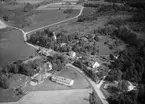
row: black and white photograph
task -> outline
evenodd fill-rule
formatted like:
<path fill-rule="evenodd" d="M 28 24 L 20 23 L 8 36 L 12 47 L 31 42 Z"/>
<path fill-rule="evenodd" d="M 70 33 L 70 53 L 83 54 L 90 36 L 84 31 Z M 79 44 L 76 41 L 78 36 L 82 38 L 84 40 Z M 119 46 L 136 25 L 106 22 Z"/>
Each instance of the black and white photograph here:
<path fill-rule="evenodd" d="M 0 104 L 145 104 L 145 0 L 0 0 Z"/>

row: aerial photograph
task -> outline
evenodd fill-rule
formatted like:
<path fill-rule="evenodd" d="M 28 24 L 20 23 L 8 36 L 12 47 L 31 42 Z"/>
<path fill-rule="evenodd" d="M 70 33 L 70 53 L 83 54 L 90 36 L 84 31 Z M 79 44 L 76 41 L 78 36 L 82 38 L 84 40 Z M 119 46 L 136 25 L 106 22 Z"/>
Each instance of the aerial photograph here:
<path fill-rule="evenodd" d="M 0 104 L 145 104 L 145 0 L 0 0 Z"/>

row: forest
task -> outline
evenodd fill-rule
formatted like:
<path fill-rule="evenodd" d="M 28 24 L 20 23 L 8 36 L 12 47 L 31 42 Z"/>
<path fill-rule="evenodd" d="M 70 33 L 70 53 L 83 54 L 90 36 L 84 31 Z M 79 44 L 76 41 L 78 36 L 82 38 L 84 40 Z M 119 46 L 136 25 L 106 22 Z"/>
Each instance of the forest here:
<path fill-rule="evenodd" d="M 88 16 L 85 17 L 81 15 L 77 22 L 82 22 L 87 21 L 96 20 L 95 18 L 100 16 L 104 16 L 125 15 L 132 15 L 132 17 L 128 19 L 124 20 L 120 18 L 114 19 L 110 19 L 110 20 L 107 25 L 99 30 L 98 31 L 100 34 L 109 35 L 112 37 L 116 36 L 115 37 L 121 40 L 127 45 L 127 49 L 119 52 L 119 56 L 118 59 L 113 59 L 114 61 L 109 65 L 109 69 L 111 69 L 111 70 L 105 80 L 110 82 L 122 80 L 127 80 L 133 83 L 134 83 L 138 84 L 137 89 L 139 90 L 134 91 L 118 93 L 113 94 L 112 96 L 107 99 L 108 100 L 110 104 L 144 104 L 145 102 L 145 51 L 145 41 L 143 37 L 136 33 L 145 33 L 145 14 L 144 16 L 145 10 L 144 11 L 145 3 L 137 3 L 136 4 L 137 0 L 133 3 L 134 2 L 127 2 L 124 0 L 122 1 L 126 4 L 121 6 L 117 5 L 99 5 L 85 4 L 86 7 L 91 7 L 96 8 L 95 11 Z M 106 0 L 116 3 L 115 1 L 120 1 L 118 0 Z M 96 104 L 96 101 L 95 103 L 92 104 Z"/>

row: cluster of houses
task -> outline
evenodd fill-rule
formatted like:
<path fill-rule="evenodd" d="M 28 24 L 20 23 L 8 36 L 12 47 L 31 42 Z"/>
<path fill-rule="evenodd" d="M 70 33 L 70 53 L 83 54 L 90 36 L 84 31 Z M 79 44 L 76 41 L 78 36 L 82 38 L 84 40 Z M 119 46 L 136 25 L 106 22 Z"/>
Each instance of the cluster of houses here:
<path fill-rule="evenodd" d="M 97 83 L 101 82 L 99 81 L 102 80 L 105 75 L 107 75 L 107 74 L 109 70 L 107 66 L 106 67 L 106 62 L 105 62 L 99 59 L 101 58 L 97 57 L 99 58 L 95 57 L 85 56 L 85 58 L 82 57 L 78 59 L 82 61 L 80 62 L 82 62 L 84 67 L 83 68 L 84 72 L 88 74 L 88 76 L 92 77 L 93 80 Z"/>
<path fill-rule="evenodd" d="M 72 86 L 74 82 L 74 80 L 60 76 L 56 76 L 51 73 L 50 71 L 54 70 L 52 68 L 52 64 L 49 62 L 44 63 L 40 68 L 39 66 L 40 71 L 36 74 L 31 77 L 31 82 L 29 83 L 33 86 L 35 86 L 44 82 L 46 80 L 44 79 L 50 78 L 51 80 L 52 81 L 57 83 L 60 84 L 67 86 Z"/>
<path fill-rule="evenodd" d="M 74 80 L 67 78 L 59 76 L 56 76 L 52 75 L 51 71 L 53 71 L 52 64 L 49 62 L 47 62 L 42 65 L 43 66 L 38 67 L 40 71 L 38 73 L 31 77 L 32 80 L 31 80 L 30 84 L 33 86 L 35 86 L 44 82 L 46 78 L 47 80 L 48 76 L 51 80 L 52 81 L 57 83 L 60 84 L 68 86 L 72 86 L 74 82 Z M 55 53 L 56 54 L 58 53 L 56 52 L 55 51 L 51 49 L 43 48 L 40 47 L 39 50 L 37 50 L 39 54 L 43 55 L 44 56 L 49 56 L 53 57 Z M 76 57 L 76 53 L 74 52 L 67 52 L 69 53 L 64 53 L 62 54 L 68 58 L 72 58 L 72 59 Z"/>

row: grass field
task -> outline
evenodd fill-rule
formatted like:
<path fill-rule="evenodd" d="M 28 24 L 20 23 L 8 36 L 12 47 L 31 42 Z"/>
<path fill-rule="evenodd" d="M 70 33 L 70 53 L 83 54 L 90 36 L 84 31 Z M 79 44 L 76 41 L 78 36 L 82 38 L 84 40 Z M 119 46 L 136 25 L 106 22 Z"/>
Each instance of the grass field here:
<path fill-rule="evenodd" d="M 35 54 L 35 49 L 29 46 L 25 43 L 24 44 L 23 34 L 19 31 L 14 30 L 10 31 L 6 30 L 7 31 L 2 31 L 1 29 L 0 34 L 0 67 L 3 66 L 4 66 L 11 62 L 15 60 L 21 59 L 31 56 Z"/>
<path fill-rule="evenodd" d="M 74 17 L 78 15 L 80 10 L 72 10 L 74 11 L 70 14 L 67 14 L 63 13 L 63 10 L 39 10 L 41 11 L 36 11 L 37 13 L 27 18 L 31 21 L 31 22 L 30 26 L 24 28 L 25 31 L 28 31 L 39 28 L 40 27 L 41 27 L 51 24 L 64 20 L 69 18 Z"/>
<path fill-rule="evenodd" d="M 33 92 L 29 93 L 20 99 L 19 101 L 15 102 L 10 102 L 7 104 L 89 104 L 89 99 L 88 101 L 91 92 L 93 91 L 90 89 L 74 89 L 72 90 L 63 90 L 47 91 L 41 91 Z M 5 104 L 7 103 L 3 103 L 1 104 Z"/>
<path fill-rule="evenodd" d="M 34 4 L 39 3 L 44 1 L 46 0 L 15 0 L 19 3 L 29 3 Z M 49 1 L 51 0 L 47 0 Z"/>
<path fill-rule="evenodd" d="M 32 104 L 89 104 L 89 101 L 84 99 L 88 99 L 89 97 L 89 93 L 92 92 L 88 89 L 83 89 L 81 90 L 69 90 L 65 91 L 67 90 L 57 91 L 58 90 L 54 91 L 38 92 L 34 92 L 33 94 L 33 92 L 29 94 L 20 100 L 20 103 L 23 104 L 29 104 L 27 103 Z"/>

